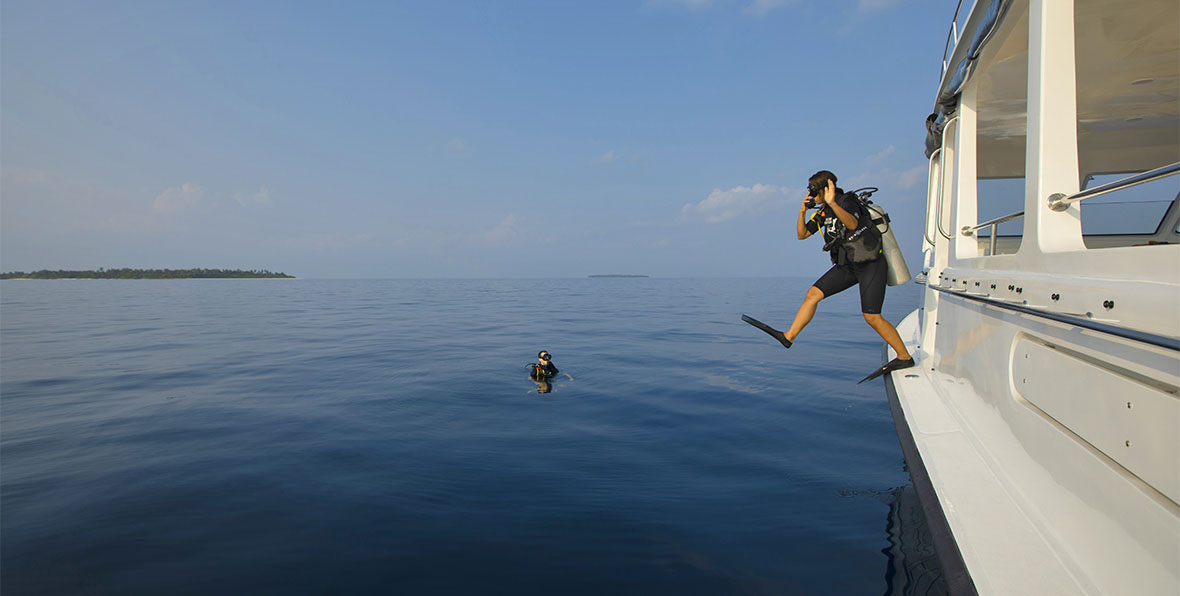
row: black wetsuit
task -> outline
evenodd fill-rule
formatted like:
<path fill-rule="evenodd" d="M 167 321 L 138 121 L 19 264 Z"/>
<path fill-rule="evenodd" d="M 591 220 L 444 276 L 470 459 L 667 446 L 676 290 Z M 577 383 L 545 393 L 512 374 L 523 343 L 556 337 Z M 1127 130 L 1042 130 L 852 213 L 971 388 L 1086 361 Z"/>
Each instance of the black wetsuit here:
<path fill-rule="evenodd" d="M 533 363 L 530 375 L 534 380 L 543 380 L 551 378 L 555 376 L 560 372 L 552 362 L 547 362 L 543 365 Z"/>
<path fill-rule="evenodd" d="M 861 204 L 854 194 L 837 189 L 836 203 L 847 212 L 858 219 L 857 230 L 848 230 L 827 205 L 816 212 L 805 224 L 807 230 L 812 233 L 821 232 L 834 266 L 813 284 L 826 298 L 859 283 L 862 312 L 866 314 L 880 314 L 883 303 L 888 276 L 888 267 L 881 249 L 881 238 L 872 222 L 871 214 Z"/>

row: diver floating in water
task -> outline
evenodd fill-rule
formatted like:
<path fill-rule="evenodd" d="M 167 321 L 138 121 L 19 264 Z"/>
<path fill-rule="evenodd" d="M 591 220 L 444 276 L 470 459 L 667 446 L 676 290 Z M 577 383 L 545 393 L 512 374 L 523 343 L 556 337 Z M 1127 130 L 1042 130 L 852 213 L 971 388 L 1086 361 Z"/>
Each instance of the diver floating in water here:
<path fill-rule="evenodd" d="M 881 312 L 887 282 L 890 276 L 890 264 L 886 258 L 885 247 L 895 251 L 896 246 L 886 246 L 870 209 L 855 193 L 847 193 L 835 186 L 837 178 L 831 171 L 821 170 L 809 178 L 807 196 L 802 203 L 797 222 L 797 236 L 801 241 L 820 231 L 825 242 L 824 250 L 829 252 L 833 266 L 809 288 L 790 328 L 785 333 L 744 314 L 741 319 L 770 335 L 786 348 L 790 348 L 798 335 L 812 319 L 820 300 L 859 284 L 862 314 L 865 320 L 897 354 L 896 358 L 859 382 L 864 382 L 889 372 L 914 366 L 914 362 L 894 326 L 882 317 Z M 904 263 L 899 253 L 889 257 Z M 808 209 L 818 209 L 811 217 L 807 217 Z M 908 278 L 908 270 L 904 276 L 894 274 L 895 279 Z"/>
<path fill-rule="evenodd" d="M 529 363 L 530 371 L 530 376 L 534 381 L 541 380 L 547 380 L 559 374 L 560 372 L 551 360 L 551 356 L 547 351 L 543 350 L 538 353 L 538 363 Z"/>
<path fill-rule="evenodd" d="M 526 366 L 530 369 L 530 378 L 538 384 L 538 393 L 548 393 L 552 391 L 552 386 L 549 381 L 559 374 L 563 374 L 572 381 L 573 377 L 567 373 L 563 373 L 553 364 L 551 355 L 546 350 L 541 350 L 538 354 L 538 362 L 534 363 L 530 363 Z"/>

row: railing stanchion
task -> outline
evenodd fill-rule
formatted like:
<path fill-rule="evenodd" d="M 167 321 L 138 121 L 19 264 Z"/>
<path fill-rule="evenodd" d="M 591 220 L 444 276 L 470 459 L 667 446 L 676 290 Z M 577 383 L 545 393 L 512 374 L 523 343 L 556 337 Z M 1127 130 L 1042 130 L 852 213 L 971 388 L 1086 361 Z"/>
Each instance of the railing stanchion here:
<path fill-rule="evenodd" d="M 1071 203 L 1102 195 L 1117 190 L 1127 188 L 1180 173 L 1180 161 L 1166 166 L 1115 181 L 1068 196 L 1061 193 L 1055 193 L 1048 197 L 1047 202 L 1050 209 L 1056 211 L 1065 211 Z"/>

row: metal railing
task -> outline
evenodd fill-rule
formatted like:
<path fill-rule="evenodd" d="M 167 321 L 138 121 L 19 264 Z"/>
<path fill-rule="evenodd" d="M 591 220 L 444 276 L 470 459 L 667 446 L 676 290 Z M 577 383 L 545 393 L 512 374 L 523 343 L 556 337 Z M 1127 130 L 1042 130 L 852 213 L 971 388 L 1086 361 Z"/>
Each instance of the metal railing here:
<path fill-rule="evenodd" d="M 944 188 L 942 182 L 942 178 L 945 174 L 942 156 L 940 156 L 940 162 L 939 173 L 940 177 L 936 207 L 936 229 L 942 236 L 948 240 L 952 239 L 953 235 L 949 232 L 944 230 L 942 213 L 944 200 L 943 194 Z M 953 132 L 957 134 L 957 129 L 960 116 L 956 115 L 948 121 L 944 127 L 944 133 L 940 150 L 944 157 L 946 153 L 946 144 L 949 137 L 954 136 L 946 134 L 954 126 Z M 956 157 L 953 151 L 952 157 Z M 952 163 L 950 167 L 955 167 Z"/>
<path fill-rule="evenodd" d="M 962 0 L 959 0 L 951 24 L 951 29 L 948 33 L 948 37 L 944 47 L 944 52 L 942 60 L 942 66 L 940 74 L 940 83 L 945 76 L 949 66 L 948 61 L 948 56 L 957 45 L 960 37 L 958 31 L 958 20 L 960 11 L 962 7 Z"/>
<path fill-rule="evenodd" d="M 1071 204 L 1079 201 L 1164 178 L 1173 175 L 1180 174 L 1180 161 L 1173 164 L 1111 182 L 1094 188 L 1082 191 L 1071 196 L 1067 196 L 1062 193 L 1055 193 L 1048 198 L 1048 206 L 1055 211 L 1064 211 Z M 1023 210 L 1017 212 L 986 221 L 973 226 L 965 226 L 960 229 L 960 233 L 967 237 L 976 236 L 979 230 L 990 227 L 989 255 L 995 255 L 997 243 L 997 225 L 1025 216 Z"/>
<path fill-rule="evenodd" d="M 928 195 L 927 199 L 926 212 L 928 220 L 925 224 L 924 229 L 924 238 L 931 247 L 935 246 L 935 242 L 931 235 L 930 226 L 931 222 L 929 220 L 932 213 L 931 204 L 931 200 L 937 201 L 941 200 L 942 186 L 942 167 L 941 160 L 942 148 L 940 147 L 931 154 L 928 165 Z M 937 189 L 931 197 L 930 189 L 933 187 Z M 934 177 L 937 173 L 937 183 L 934 182 Z M 937 163 L 937 172 L 935 172 Z"/>
<path fill-rule="evenodd" d="M 1082 191 L 1071 196 L 1067 196 L 1062 193 L 1055 193 L 1047 199 L 1049 208 L 1055 211 L 1064 211 L 1073 203 L 1105 194 L 1118 190 L 1135 186 L 1180 173 L 1180 161 L 1166 166 L 1118 180 L 1090 189 Z"/>
<path fill-rule="evenodd" d="M 936 104 L 949 104 L 960 92 L 963 86 L 971 76 L 973 64 L 979 57 L 981 49 L 993 34 L 1012 0 L 974 0 L 966 13 L 962 12 L 963 1 L 959 0 L 944 49 L 939 90 L 937 95 Z M 965 42 L 969 42 L 964 52 L 959 53 L 959 48 Z M 961 55 L 960 61 L 952 63 L 957 54 Z M 964 17 L 960 25 L 960 15 Z"/>
<path fill-rule="evenodd" d="M 1006 302 L 985 296 L 975 295 L 938 285 L 928 285 L 928 287 L 940 292 L 1004 309 L 1060 322 L 1080 328 L 1107 334 L 1168 349 L 1174 351 L 1180 351 L 1180 339 L 1093 320 L 1075 315 L 1050 311 L 1043 308 L 1021 304 Z"/>
<path fill-rule="evenodd" d="M 961 234 L 968 237 L 975 236 L 977 231 L 984 228 L 990 227 L 989 256 L 996 254 L 997 242 L 997 226 L 1001 224 L 1024 216 L 1024 210 L 983 222 L 975 226 L 964 226 L 960 231 Z"/>

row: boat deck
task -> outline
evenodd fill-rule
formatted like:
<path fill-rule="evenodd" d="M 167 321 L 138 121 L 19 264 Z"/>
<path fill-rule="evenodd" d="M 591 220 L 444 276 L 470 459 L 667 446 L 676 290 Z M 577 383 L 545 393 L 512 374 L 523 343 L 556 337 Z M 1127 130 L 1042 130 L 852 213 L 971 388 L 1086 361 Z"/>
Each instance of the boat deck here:
<path fill-rule="evenodd" d="M 908 439 L 920 461 L 906 457 L 917 486 L 921 474 L 928 476 L 927 491 L 918 490 L 929 516 L 941 511 L 979 594 L 1180 594 L 1180 518 L 1175 504 L 1150 490 L 1127 484 L 1102 456 L 1079 446 L 1071 457 L 1097 460 L 1081 464 L 1110 473 L 1112 486 L 1120 483 L 1122 496 L 1149 510 L 1145 518 L 1158 525 L 1149 538 L 1134 532 L 1141 524 L 1120 518 L 1102 502 L 1106 494 L 1084 494 L 1066 486 L 1023 445 L 999 409 L 982 398 L 967 380 L 931 370 L 931 356 L 918 349 L 918 312 L 912 313 L 897 328 L 920 365 L 892 374 L 890 397 L 893 406 L 903 449 Z M 940 544 L 940 560 L 953 559 L 955 544 Z M 934 493 L 929 487 L 937 487 L 937 507 L 928 502 Z M 1062 531 L 1062 519 L 1070 521 Z"/>

